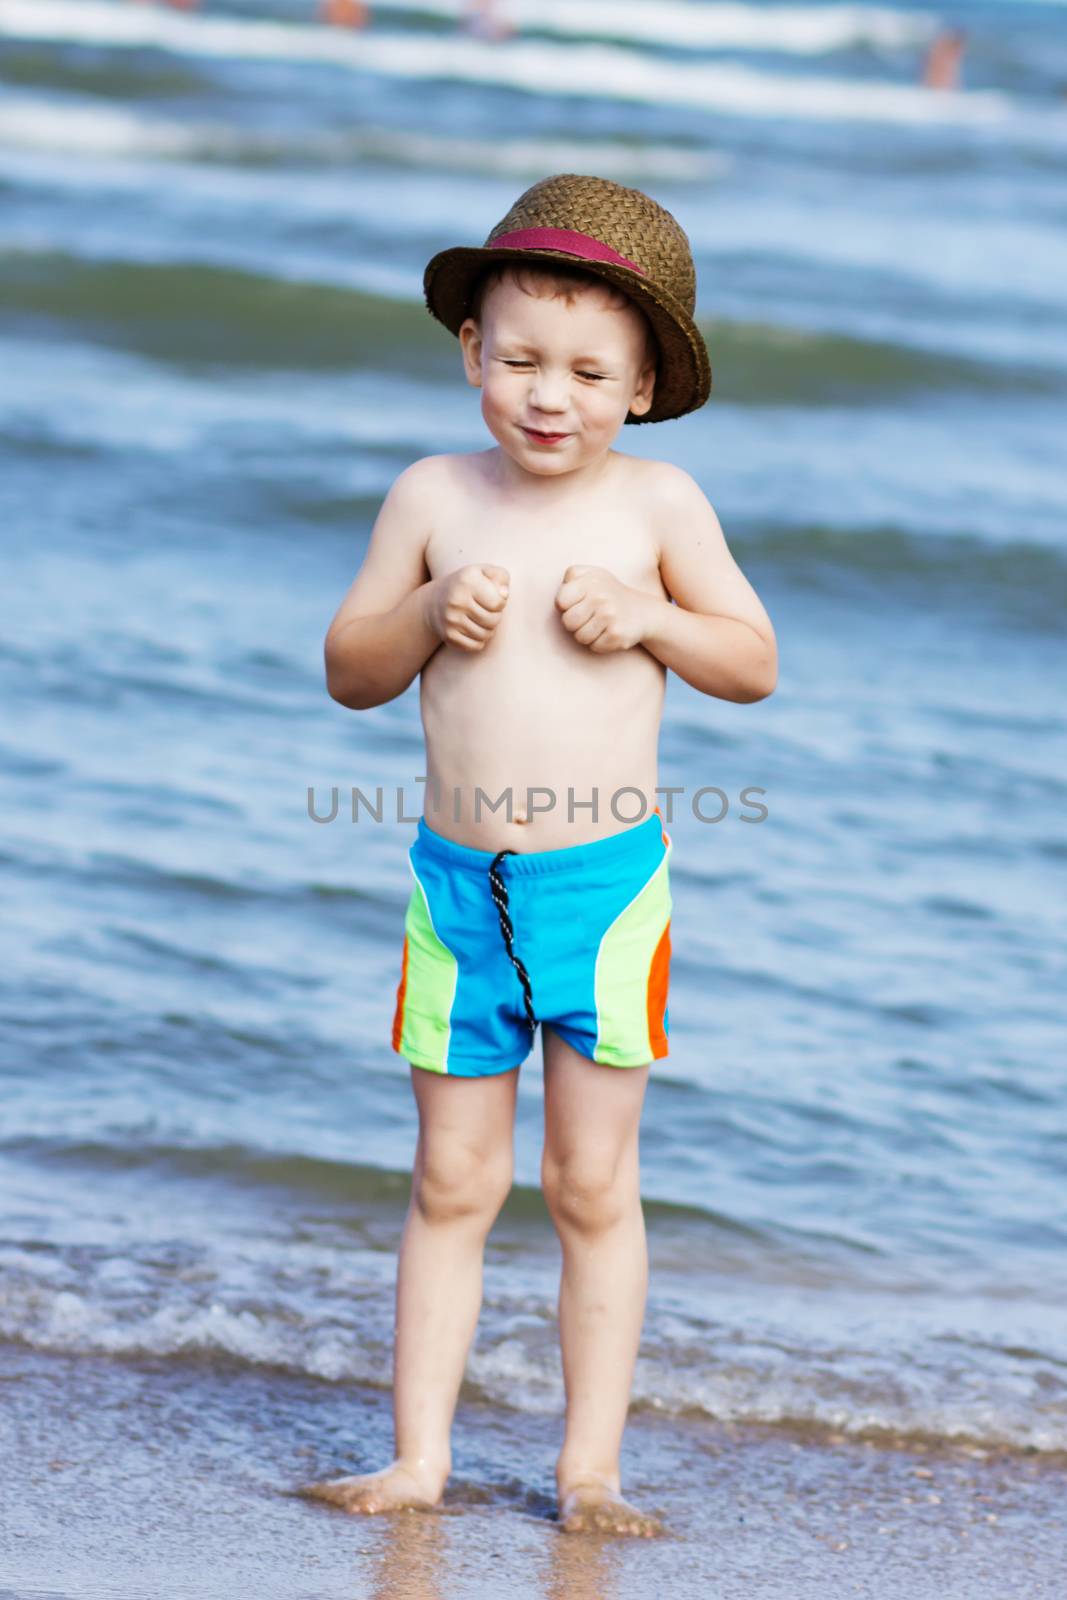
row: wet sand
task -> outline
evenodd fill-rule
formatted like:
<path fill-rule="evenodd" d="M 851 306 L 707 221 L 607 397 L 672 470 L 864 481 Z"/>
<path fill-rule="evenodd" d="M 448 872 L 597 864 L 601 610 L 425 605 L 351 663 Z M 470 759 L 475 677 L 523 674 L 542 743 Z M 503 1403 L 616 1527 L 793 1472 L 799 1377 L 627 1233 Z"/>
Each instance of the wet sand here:
<path fill-rule="evenodd" d="M 770 1600 L 863 1596 L 938 1600 L 1062 1596 L 1067 1588 L 1067 1460 L 898 1442 L 890 1445 L 634 1414 L 626 1431 L 623 1493 L 664 1517 L 671 1533 L 655 1541 L 565 1535 L 556 1524 L 552 1473 L 561 1420 L 463 1402 L 457 1417 L 454 1472 L 441 1512 L 362 1518 L 309 1503 L 293 1492 L 312 1478 L 375 1468 L 387 1459 L 391 1423 L 386 1392 L 204 1361 L 51 1356 L 8 1345 L 0 1353 L 0 1446 L 4 1468 L 1 1594 L 20 1597 L 188 1596 L 370 1600 L 498 1600 L 501 1594 L 550 1600 L 704 1600 L 710 1596 Z"/>

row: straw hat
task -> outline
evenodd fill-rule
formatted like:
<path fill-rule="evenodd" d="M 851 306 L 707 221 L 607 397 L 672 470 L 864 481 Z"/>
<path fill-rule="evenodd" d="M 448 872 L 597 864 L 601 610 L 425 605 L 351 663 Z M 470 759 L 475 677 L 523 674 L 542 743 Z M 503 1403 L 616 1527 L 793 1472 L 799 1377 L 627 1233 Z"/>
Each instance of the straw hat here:
<path fill-rule="evenodd" d="M 429 311 L 455 335 L 469 312 L 472 290 L 481 274 L 502 260 L 570 263 L 621 287 L 647 316 L 659 346 L 660 358 L 651 408 L 644 416 L 626 415 L 626 423 L 654 422 L 680 416 L 701 407 L 710 395 L 711 373 L 707 349 L 695 321 L 695 270 L 687 236 L 672 215 L 644 193 L 598 177 L 564 174 L 543 178 L 522 194 L 481 247 L 452 247 L 435 254 L 424 271 L 424 290 Z"/>

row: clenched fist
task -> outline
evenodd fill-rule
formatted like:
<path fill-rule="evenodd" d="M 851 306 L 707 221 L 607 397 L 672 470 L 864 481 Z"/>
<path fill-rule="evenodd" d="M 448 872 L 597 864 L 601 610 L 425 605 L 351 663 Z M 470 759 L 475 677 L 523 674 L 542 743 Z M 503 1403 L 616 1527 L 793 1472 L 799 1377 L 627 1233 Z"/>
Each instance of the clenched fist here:
<path fill-rule="evenodd" d="M 445 643 L 473 653 L 483 650 L 496 628 L 507 601 L 510 579 L 507 570 L 499 566 L 470 564 L 435 581 L 427 608 L 427 621 L 433 632 Z"/>
<path fill-rule="evenodd" d="M 570 565 L 566 570 L 555 600 L 564 626 L 578 642 L 596 653 L 606 653 L 630 648 L 639 643 L 644 635 L 649 595 L 625 585 L 606 569 L 587 565 Z"/>

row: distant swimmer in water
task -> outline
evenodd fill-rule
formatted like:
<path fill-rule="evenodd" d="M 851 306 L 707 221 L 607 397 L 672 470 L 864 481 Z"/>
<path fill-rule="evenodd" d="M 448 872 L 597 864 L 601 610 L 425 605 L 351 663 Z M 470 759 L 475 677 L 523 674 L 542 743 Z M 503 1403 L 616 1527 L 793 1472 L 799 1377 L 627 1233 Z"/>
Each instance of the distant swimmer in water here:
<path fill-rule="evenodd" d="M 922 80 L 925 86 L 932 89 L 951 90 L 959 88 L 960 68 L 968 37 L 961 29 L 944 31 L 936 37 L 928 49 L 923 68 Z"/>
<path fill-rule="evenodd" d="M 364 28 L 370 20 L 369 6 L 361 0 L 321 0 L 319 11 L 320 20 L 330 25 L 354 29 Z"/>
<path fill-rule="evenodd" d="M 496 0 L 468 0 L 460 25 L 468 32 L 477 37 L 500 41 L 516 32 L 514 25 L 500 16 L 497 9 Z"/>

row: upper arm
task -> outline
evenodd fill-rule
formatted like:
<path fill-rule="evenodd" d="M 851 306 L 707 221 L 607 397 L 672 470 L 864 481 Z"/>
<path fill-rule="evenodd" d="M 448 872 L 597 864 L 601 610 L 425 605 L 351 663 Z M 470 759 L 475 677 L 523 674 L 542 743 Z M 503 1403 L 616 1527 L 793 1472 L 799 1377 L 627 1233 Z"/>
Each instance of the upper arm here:
<path fill-rule="evenodd" d="M 702 614 L 726 616 L 746 623 L 772 647 L 774 643 L 774 628 L 757 594 L 737 564 L 728 547 L 716 513 L 696 481 L 683 469 L 659 462 L 661 472 L 654 484 L 655 525 L 660 547 L 660 575 L 669 594 L 684 609 Z"/>
<path fill-rule="evenodd" d="M 433 484 L 440 481 L 440 458 L 428 457 L 411 464 L 394 480 L 377 515 L 362 565 L 331 622 L 326 641 L 353 618 L 388 613 L 430 578 L 425 556 L 429 535 Z"/>

